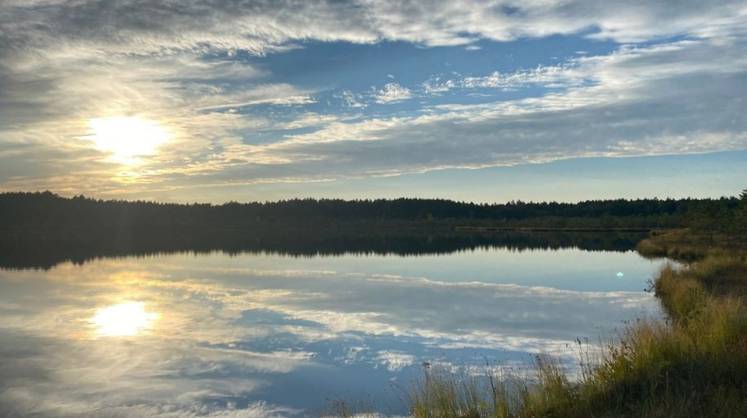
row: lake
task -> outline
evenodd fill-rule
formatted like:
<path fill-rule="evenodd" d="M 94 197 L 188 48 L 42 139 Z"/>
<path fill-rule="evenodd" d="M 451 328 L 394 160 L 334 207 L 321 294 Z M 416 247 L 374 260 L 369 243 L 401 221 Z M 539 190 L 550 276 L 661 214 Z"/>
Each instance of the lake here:
<path fill-rule="evenodd" d="M 618 332 L 627 320 L 660 314 L 656 299 L 644 289 L 662 262 L 646 260 L 632 251 L 587 251 L 576 248 L 515 250 L 495 245 L 445 253 L 413 255 L 344 253 L 337 255 L 293 256 L 275 253 L 249 252 L 230 255 L 222 252 L 177 253 L 92 259 L 83 263 L 61 262 L 48 269 L 0 269 L 0 408 L 8 415 L 67 416 L 282 416 L 323 414 L 336 399 L 394 414 L 405 412 L 402 400 L 414 381 L 423 375 L 424 364 L 466 374 L 482 375 L 498 368 L 521 374 L 539 353 L 554 355 L 570 369 L 577 367 L 578 339 L 592 346 Z"/>

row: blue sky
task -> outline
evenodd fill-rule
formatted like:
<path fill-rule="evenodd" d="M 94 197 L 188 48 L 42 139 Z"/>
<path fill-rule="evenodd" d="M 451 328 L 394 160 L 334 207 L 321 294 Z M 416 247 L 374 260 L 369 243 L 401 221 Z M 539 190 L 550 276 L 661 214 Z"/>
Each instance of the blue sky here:
<path fill-rule="evenodd" d="M 562 160 L 547 163 L 475 169 L 444 169 L 415 174 L 405 174 L 394 177 L 377 177 L 307 183 L 301 193 L 295 183 L 257 185 L 248 193 L 241 187 L 214 188 L 201 195 L 206 201 L 218 201 L 225 195 L 241 195 L 250 200 L 274 200 L 305 196 L 351 199 L 366 197 L 396 198 L 403 196 L 427 198 L 443 198 L 475 202 L 503 202 L 513 200 L 574 202 L 588 199 L 717 197 L 734 195 L 744 188 L 747 177 L 747 151 L 701 154 L 611 158 L 585 158 Z"/>
<path fill-rule="evenodd" d="M 737 194 L 745 185 L 747 122 L 744 112 L 747 80 L 747 3 L 740 1 L 638 3 L 625 1 L 610 4 L 584 0 L 555 2 L 469 1 L 435 2 L 323 1 L 291 2 L 187 0 L 182 2 L 11 0 L 0 5 L 0 190 L 51 190 L 67 195 L 82 193 L 102 198 L 140 198 L 175 201 L 269 200 L 292 197 L 360 197 L 433 196 L 476 201 L 535 200 L 573 200 L 614 197 L 720 196 Z"/>

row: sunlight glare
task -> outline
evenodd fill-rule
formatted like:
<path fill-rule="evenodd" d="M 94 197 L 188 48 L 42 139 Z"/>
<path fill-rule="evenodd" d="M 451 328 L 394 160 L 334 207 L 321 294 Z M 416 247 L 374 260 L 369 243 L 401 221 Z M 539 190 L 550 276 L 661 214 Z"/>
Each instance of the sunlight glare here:
<path fill-rule="evenodd" d="M 98 309 L 90 321 L 96 328 L 97 334 L 103 336 L 134 336 L 151 327 L 153 323 L 159 316 L 158 313 L 146 312 L 144 302 L 125 302 Z"/>
<path fill-rule="evenodd" d="M 111 153 L 115 160 L 122 162 L 131 162 L 139 157 L 154 154 L 157 148 L 170 139 L 170 134 L 164 127 L 154 121 L 137 117 L 106 117 L 104 118 L 94 118 L 89 121 L 89 126 L 92 133 L 89 137 L 99 150 Z"/>

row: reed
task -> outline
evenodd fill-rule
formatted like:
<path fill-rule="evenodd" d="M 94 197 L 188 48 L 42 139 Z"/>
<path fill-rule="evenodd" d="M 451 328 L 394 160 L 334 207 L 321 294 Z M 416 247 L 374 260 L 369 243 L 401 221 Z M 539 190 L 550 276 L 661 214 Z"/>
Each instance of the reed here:
<path fill-rule="evenodd" d="M 639 244 L 639 250 L 659 256 L 666 255 L 688 263 L 680 266 L 666 265 L 658 274 L 652 286 L 668 317 L 660 320 L 640 320 L 628 325 L 616 341 L 606 345 L 593 363 L 582 365 L 584 371 L 579 379 L 570 379 L 560 366 L 547 357 L 538 356 L 532 377 L 492 376 L 482 379 L 455 376 L 445 371 L 428 370 L 410 395 L 410 412 L 415 418 L 460 418 L 494 417 L 500 418 L 573 417 L 747 417 L 747 311 L 745 303 L 747 292 L 747 259 L 744 252 L 710 246 L 697 246 L 691 238 L 680 234 L 654 237 Z"/>

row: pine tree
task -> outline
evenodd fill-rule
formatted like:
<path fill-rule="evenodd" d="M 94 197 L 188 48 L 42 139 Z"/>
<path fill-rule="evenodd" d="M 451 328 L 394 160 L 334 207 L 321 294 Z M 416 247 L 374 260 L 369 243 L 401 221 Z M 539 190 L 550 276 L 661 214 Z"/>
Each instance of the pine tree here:
<path fill-rule="evenodd" d="M 747 241 L 747 189 L 744 189 L 740 196 L 740 207 L 736 210 L 735 223 L 736 229 L 739 236 L 740 240 Z"/>

